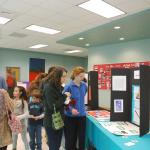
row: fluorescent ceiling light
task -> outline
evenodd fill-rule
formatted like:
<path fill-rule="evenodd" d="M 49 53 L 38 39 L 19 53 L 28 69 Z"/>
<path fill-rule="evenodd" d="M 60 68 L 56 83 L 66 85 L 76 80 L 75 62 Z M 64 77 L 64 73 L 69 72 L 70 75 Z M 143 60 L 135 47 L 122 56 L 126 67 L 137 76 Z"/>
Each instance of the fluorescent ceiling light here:
<path fill-rule="evenodd" d="M 123 38 L 118 39 L 122 41 L 123 40 L 125 40 L 125 38 L 121 37 Z"/>
<path fill-rule="evenodd" d="M 88 43 L 86 43 L 85 46 L 87 46 L 87 47 L 91 45 Z"/>
<path fill-rule="evenodd" d="M 77 38 L 80 40 L 84 40 L 84 38 L 82 37 Z"/>
<path fill-rule="evenodd" d="M 37 45 L 35 45 L 28 48 L 31 48 L 36 49 L 46 47 L 49 45 L 39 44 Z"/>
<path fill-rule="evenodd" d="M 6 18 L 2 17 L 0 17 L 0 24 L 6 24 L 7 22 L 11 20 L 11 19 Z"/>
<path fill-rule="evenodd" d="M 105 2 L 101 0 L 90 0 L 86 2 L 79 5 L 78 6 L 90 11 L 102 16 L 107 17 L 105 18 L 109 18 L 117 16 L 124 14 L 125 14 L 124 12 L 116 8 Z"/>
<path fill-rule="evenodd" d="M 120 29 L 120 26 L 115 26 L 114 29 Z"/>
<path fill-rule="evenodd" d="M 56 30 L 48 28 L 35 25 L 32 25 L 26 28 L 26 29 L 30 30 L 44 33 L 49 34 L 55 34 L 61 32 L 61 31 Z"/>
<path fill-rule="evenodd" d="M 80 50 L 67 50 L 69 51 L 65 51 L 65 53 L 78 53 L 83 51 Z"/>

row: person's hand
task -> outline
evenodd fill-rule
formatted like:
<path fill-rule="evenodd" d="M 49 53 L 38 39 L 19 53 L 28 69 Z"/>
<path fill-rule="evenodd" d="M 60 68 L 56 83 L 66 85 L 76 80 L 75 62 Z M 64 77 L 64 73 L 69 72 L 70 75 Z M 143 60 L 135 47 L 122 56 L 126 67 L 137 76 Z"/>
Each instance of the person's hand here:
<path fill-rule="evenodd" d="M 34 118 L 35 120 L 39 120 L 41 118 L 38 116 L 34 116 Z"/>
<path fill-rule="evenodd" d="M 71 100 L 70 101 L 70 97 L 67 97 L 64 103 L 66 105 L 68 105 L 69 104 Z"/>
<path fill-rule="evenodd" d="M 21 120 L 20 116 L 16 116 L 18 120 Z"/>
<path fill-rule="evenodd" d="M 72 115 L 77 116 L 79 114 L 78 110 L 73 108 L 72 111 Z"/>
<path fill-rule="evenodd" d="M 29 115 L 29 119 L 30 118 L 34 119 L 34 116 L 33 115 Z"/>
<path fill-rule="evenodd" d="M 71 93 L 70 92 L 66 92 L 64 93 L 67 97 L 71 97 Z"/>

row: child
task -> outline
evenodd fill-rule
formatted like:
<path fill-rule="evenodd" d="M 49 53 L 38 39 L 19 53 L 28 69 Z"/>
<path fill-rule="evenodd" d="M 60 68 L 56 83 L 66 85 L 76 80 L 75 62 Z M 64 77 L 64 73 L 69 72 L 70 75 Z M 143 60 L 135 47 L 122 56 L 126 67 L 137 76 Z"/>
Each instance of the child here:
<path fill-rule="evenodd" d="M 40 98 L 41 97 L 41 93 L 39 89 L 34 89 L 31 93 L 31 101 L 28 106 L 29 108 L 29 128 L 30 142 L 30 146 L 31 150 L 35 150 L 35 140 L 36 138 L 37 150 L 42 150 L 42 137 L 41 135 L 43 122 L 44 114 L 44 108 Z"/>
<path fill-rule="evenodd" d="M 27 139 L 27 124 L 26 120 L 27 122 L 28 112 L 28 106 L 26 101 L 27 99 L 26 92 L 24 88 L 25 87 L 20 86 L 16 86 L 13 93 L 14 99 L 14 113 L 21 122 L 22 124 L 22 130 L 21 134 L 23 143 L 24 141 L 25 150 L 29 150 L 29 145 Z M 17 146 L 17 144 L 18 134 L 14 133 L 12 133 L 13 145 L 13 150 L 16 150 Z"/>

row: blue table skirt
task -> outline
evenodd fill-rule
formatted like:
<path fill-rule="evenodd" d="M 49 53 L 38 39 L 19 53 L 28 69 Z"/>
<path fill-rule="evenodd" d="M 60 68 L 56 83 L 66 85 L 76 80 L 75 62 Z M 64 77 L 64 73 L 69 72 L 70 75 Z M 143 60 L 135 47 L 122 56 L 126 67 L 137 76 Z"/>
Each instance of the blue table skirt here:
<path fill-rule="evenodd" d="M 150 150 L 150 134 L 145 135 L 141 137 L 137 136 L 131 136 L 125 137 L 121 136 L 117 136 L 111 133 L 102 127 L 93 117 L 89 116 L 87 116 L 86 133 L 86 141 L 88 146 L 88 142 L 90 142 L 94 145 L 97 150 Z M 130 146 L 126 146 L 125 143 L 132 142 L 134 141 L 132 140 L 136 141 L 134 140 L 139 141 L 134 144 L 136 145 Z"/>

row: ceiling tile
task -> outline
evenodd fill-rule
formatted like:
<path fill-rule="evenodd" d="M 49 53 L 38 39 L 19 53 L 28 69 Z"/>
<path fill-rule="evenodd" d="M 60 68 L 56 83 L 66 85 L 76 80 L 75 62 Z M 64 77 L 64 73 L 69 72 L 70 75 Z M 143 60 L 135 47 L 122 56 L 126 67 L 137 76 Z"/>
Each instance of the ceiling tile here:
<path fill-rule="evenodd" d="M 78 5 L 87 1 L 88 0 L 62 0 L 64 1 L 71 4 L 76 5 Z"/>
<path fill-rule="evenodd" d="M 89 15 L 89 11 L 86 11 L 86 10 L 76 6 L 75 6 L 71 8 L 66 10 L 67 11 L 65 11 L 61 13 L 67 16 L 69 16 L 75 18 L 81 18 Z"/>
<path fill-rule="evenodd" d="M 39 5 L 44 2 L 46 1 L 44 0 L 21 0 L 31 5 Z"/>
<path fill-rule="evenodd" d="M 147 4 L 150 4 L 150 0 L 145 0 L 144 1 L 149 3 Z"/>
<path fill-rule="evenodd" d="M 143 9 L 150 8 L 150 7 L 147 2 L 146 2 L 143 0 L 119 0 L 115 1 L 111 0 L 106 0 L 107 3 L 108 1 L 108 3 L 113 5 L 114 6 L 115 6 L 123 11 L 125 11 L 127 13 L 131 13 L 143 10 Z"/>
<path fill-rule="evenodd" d="M 18 12 L 23 13 L 29 11 L 32 7 L 32 6 L 20 0 L 9 0 L 5 1 L 2 5 L 2 7 L 9 10 Z"/>
<path fill-rule="evenodd" d="M 72 5 L 64 2 L 65 1 L 59 0 L 48 0 L 46 1 L 39 6 L 45 8 L 43 9 L 48 9 L 50 11 L 60 12 L 64 10 L 67 11 L 65 10 L 72 7 Z"/>
<path fill-rule="evenodd" d="M 0 0 L 0 4 L 1 4 L 6 1 L 4 0 Z"/>
<path fill-rule="evenodd" d="M 34 7 L 34 8 L 27 12 L 26 14 L 34 17 L 38 17 L 42 19 L 47 19 L 52 16 L 56 14 L 56 12 L 48 9 L 46 9 L 39 7 Z"/>
<path fill-rule="evenodd" d="M 0 16 L 7 17 L 5 18 L 13 19 L 19 16 L 21 14 L 15 11 L 11 11 L 0 6 Z"/>

